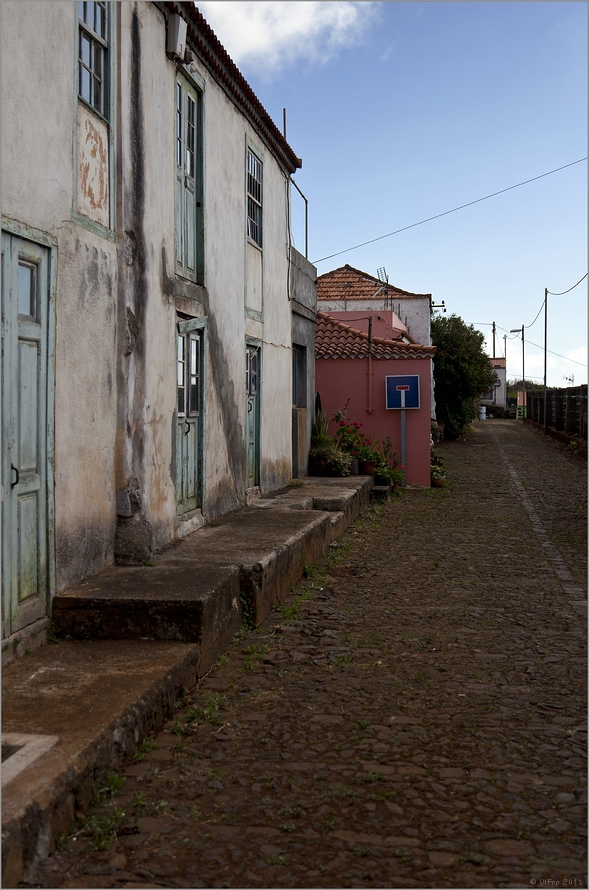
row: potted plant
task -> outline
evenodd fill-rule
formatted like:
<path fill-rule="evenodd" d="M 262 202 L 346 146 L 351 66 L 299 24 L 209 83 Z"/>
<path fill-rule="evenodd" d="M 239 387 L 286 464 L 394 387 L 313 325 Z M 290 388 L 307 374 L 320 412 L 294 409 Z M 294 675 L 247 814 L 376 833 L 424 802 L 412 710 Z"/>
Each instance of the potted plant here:
<path fill-rule="evenodd" d="M 403 481 L 404 477 L 404 471 L 401 465 L 395 467 L 388 465 L 383 466 L 377 466 L 374 471 L 374 480 L 376 485 L 390 485 L 394 491 L 399 488 Z"/>
<path fill-rule="evenodd" d="M 431 483 L 432 487 L 443 487 L 446 481 L 446 476 L 445 471 L 443 467 L 438 465 L 431 465 Z"/>

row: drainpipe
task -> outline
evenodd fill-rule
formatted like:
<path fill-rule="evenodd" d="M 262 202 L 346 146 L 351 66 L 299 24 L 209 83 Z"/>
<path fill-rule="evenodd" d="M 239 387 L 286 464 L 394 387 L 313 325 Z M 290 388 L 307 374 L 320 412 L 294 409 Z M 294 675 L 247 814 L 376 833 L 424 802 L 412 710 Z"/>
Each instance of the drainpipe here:
<path fill-rule="evenodd" d="M 369 414 L 373 413 L 373 406 L 372 402 L 373 390 L 373 380 L 372 357 L 372 316 L 369 317 L 368 342 L 368 369 L 367 373 L 368 381 L 368 388 L 367 401 L 368 405 L 367 410 Z"/>

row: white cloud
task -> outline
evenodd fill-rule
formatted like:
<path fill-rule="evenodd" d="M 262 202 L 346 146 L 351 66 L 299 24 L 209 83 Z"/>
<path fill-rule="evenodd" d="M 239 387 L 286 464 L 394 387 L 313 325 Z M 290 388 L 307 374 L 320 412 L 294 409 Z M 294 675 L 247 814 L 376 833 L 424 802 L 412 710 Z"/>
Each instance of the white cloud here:
<path fill-rule="evenodd" d="M 378 4 L 371 2 L 263 2 L 218 2 L 198 2 L 197 6 L 236 64 L 254 68 L 261 73 L 271 74 L 298 61 L 316 64 L 324 64 L 341 50 L 358 43 L 369 24 L 374 18 Z"/>

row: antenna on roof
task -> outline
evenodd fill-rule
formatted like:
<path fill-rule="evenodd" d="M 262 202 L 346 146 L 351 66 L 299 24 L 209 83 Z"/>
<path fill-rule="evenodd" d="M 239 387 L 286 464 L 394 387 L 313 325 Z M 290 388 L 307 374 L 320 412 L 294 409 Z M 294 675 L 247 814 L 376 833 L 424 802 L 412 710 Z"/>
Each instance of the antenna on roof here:
<path fill-rule="evenodd" d="M 389 296 L 388 287 L 389 277 L 386 271 L 385 267 L 380 267 L 377 271 L 377 275 L 379 280 L 385 285 L 384 304 L 385 309 L 389 308 Z"/>

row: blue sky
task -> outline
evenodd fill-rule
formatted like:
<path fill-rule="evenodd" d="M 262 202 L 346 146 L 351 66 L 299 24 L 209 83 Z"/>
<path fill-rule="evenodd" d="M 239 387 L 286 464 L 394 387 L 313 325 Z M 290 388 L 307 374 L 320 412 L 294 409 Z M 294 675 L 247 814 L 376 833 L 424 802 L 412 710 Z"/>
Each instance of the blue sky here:
<path fill-rule="evenodd" d="M 294 178 L 309 200 L 309 258 L 312 262 L 584 158 L 587 153 L 587 5 L 583 2 L 500 2 L 264 3 L 205 2 L 197 4 L 280 129 L 283 108 L 287 108 L 287 139 L 304 164 Z M 528 330 L 543 302 L 545 288 L 557 293 L 568 289 L 587 272 L 587 166 L 585 162 L 402 233 L 316 263 L 319 275 L 346 263 L 375 275 L 384 266 L 392 283 L 406 290 L 428 294 L 486 334 L 491 355 L 490 322 L 498 323 L 496 355 L 503 355 L 506 331 L 508 377 L 521 376 L 521 337 L 508 331 L 526 325 L 526 377 L 543 377 L 544 313 Z M 548 354 L 548 385 L 587 382 L 587 279 L 565 296 L 548 296 L 548 349 L 565 357 Z M 295 247 L 304 252 L 303 204 L 293 189 Z"/>

